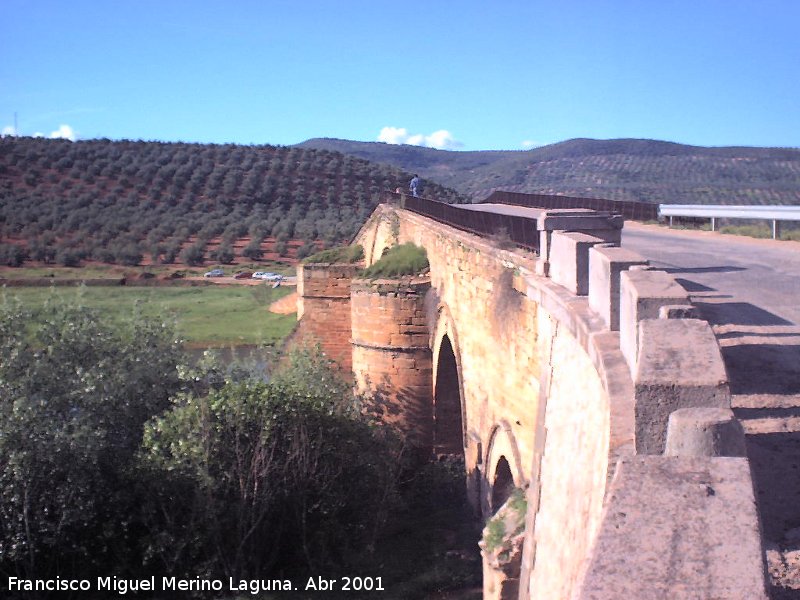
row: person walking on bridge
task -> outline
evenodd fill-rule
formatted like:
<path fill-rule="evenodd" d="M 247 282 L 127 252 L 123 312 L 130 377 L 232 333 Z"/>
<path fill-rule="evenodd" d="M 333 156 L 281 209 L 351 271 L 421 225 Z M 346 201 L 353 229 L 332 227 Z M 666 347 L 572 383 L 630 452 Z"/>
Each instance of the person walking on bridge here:
<path fill-rule="evenodd" d="M 409 185 L 409 189 L 413 197 L 418 197 L 418 191 L 420 187 L 420 180 L 417 174 L 415 174 L 411 180 Z"/>

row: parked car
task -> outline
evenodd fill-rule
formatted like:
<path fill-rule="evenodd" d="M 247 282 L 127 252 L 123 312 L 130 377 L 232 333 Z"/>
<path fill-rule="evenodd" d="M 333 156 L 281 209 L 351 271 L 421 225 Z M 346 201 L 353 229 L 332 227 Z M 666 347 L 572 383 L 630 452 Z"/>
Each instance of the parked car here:
<path fill-rule="evenodd" d="M 214 269 L 204 274 L 204 277 L 223 277 L 225 274 L 223 270 L 221 269 Z"/>
<path fill-rule="evenodd" d="M 260 279 L 268 281 L 281 281 L 283 278 L 283 276 L 279 274 L 271 272 L 256 272 L 252 274 L 252 278 L 256 279 Z"/>
<path fill-rule="evenodd" d="M 234 279 L 247 279 L 252 277 L 252 273 L 248 271 L 241 271 L 234 274 Z"/>

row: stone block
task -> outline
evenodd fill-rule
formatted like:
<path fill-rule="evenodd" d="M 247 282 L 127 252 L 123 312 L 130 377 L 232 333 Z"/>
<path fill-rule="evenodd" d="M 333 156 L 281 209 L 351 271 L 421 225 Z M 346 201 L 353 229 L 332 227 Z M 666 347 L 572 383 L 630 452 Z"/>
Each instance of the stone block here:
<path fill-rule="evenodd" d="M 682 599 L 697 598 L 766 600 L 768 596 L 764 556 L 749 464 L 745 458 L 635 456 L 622 459 L 618 464 L 608 497 L 600 528 L 581 587 L 574 596 L 580 600 L 605 600 L 659 598 Z"/>
<path fill-rule="evenodd" d="M 730 408 L 730 395 L 724 363 L 714 334 L 707 322 L 694 319 L 646 319 L 639 322 L 639 359 L 634 377 L 635 425 L 635 442 L 637 454 L 660 454 L 664 452 L 668 419 L 672 412 L 681 408 L 694 407 Z"/>
<path fill-rule="evenodd" d="M 665 452 L 665 456 L 705 456 L 710 457 L 719 456 L 746 457 L 745 435 L 741 424 L 730 409 L 701 407 L 678 409 L 669 415 Z"/>
<path fill-rule="evenodd" d="M 619 316 L 620 348 L 632 374 L 636 372 L 638 343 L 639 321 L 646 319 L 658 319 L 660 307 L 666 305 L 688 305 L 689 301 L 687 292 L 666 272 L 654 270 L 646 270 L 637 264 L 620 273 L 620 301 Z"/>
<path fill-rule="evenodd" d="M 537 229 L 549 231 L 561 230 L 576 231 L 603 230 L 614 230 L 621 231 L 625 220 L 619 215 L 608 212 L 582 208 L 574 209 L 549 209 L 542 212 L 537 219 Z"/>
<path fill-rule="evenodd" d="M 551 242 L 549 275 L 552 280 L 577 295 L 587 295 L 589 290 L 589 249 L 596 244 L 604 243 L 602 239 L 584 233 L 555 231 L 552 235 Z"/>
<path fill-rule="evenodd" d="M 647 265 L 648 261 L 636 253 L 624 248 L 596 245 L 589 249 L 589 307 L 602 318 L 607 327 L 613 331 L 619 330 L 620 278 L 620 273 L 635 265 Z"/>

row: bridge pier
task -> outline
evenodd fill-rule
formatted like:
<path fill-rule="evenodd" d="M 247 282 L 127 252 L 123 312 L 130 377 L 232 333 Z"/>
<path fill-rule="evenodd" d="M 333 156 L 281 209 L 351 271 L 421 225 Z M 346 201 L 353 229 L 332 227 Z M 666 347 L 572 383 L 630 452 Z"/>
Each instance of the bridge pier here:
<path fill-rule="evenodd" d="M 398 426 L 423 459 L 429 457 L 433 446 L 432 381 L 433 369 L 424 301 L 430 286 L 430 278 L 404 278 L 393 280 L 386 279 L 376 280 L 354 279 L 351 286 L 352 366 L 357 392 L 365 395 L 369 403 L 369 409 L 385 422 Z"/>

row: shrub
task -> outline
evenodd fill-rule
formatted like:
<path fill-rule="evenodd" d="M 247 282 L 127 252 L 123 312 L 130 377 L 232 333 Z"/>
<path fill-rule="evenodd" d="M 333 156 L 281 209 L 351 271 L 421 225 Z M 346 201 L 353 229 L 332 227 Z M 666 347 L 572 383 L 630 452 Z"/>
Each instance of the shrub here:
<path fill-rule="evenodd" d="M 363 260 L 364 256 L 363 246 L 357 244 L 355 245 L 342 246 L 321 251 L 307 257 L 302 261 L 305 263 L 321 263 L 325 264 L 342 263 L 352 264 Z"/>
<path fill-rule="evenodd" d="M 426 250 L 410 242 L 404 244 L 391 247 L 377 262 L 362 271 L 362 275 L 369 278 L 388 277 L 393 277 L 423 273 L 429 266 Z"/>
<path fill-rule="evenodd" d="M 0 466 L 0 559 L 0 569 L 32 578 L 43 573 L 73 577 L 120 572 L 131 565 L 130 557 L 136 546 L 134 517 L 141 502 L 131 476 L 145 421 L 168 406 L 168 397 L 178 389 L 177 365 L 181 355 L 170 330 L 160 323 L 134 319 L 113 327 L 91 310 L 50 302 L 45 308 L 47 319 L 34 322 L 32 314 L 11 303 L 0 305 Z"/>
<path fill-rule="evenodd" d="M 177 396 L 170 411 L 148 423 L 144 437 L 143 465 L 160 484 L 154 496 L 153 519 L 162 523 L 150 526 L 156 531 L 168 528 L 172 536 L 152 536 L 149 551 L 158 558 L 179 556 L 184 569 L 197 573 L 223 573 L 235 577 L 252 577 L 271 570 L 303 566 L 312 569 L 351 562 L 375 542 L 395 497 L 399 458 L 393 439 L 370 425 L 359 415 L 349 384 L 339 377 L 318 349 L 295 351 L 267 384 L 259 379 L 229 377 L 205 394 L 188 393 Z"/>

